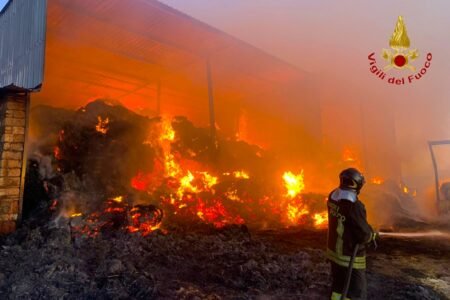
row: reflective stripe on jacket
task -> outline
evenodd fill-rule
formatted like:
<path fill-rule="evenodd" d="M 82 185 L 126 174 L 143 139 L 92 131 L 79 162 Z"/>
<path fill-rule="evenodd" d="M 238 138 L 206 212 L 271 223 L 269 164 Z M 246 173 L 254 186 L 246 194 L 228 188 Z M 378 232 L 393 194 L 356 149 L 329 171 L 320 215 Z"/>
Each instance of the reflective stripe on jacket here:
<path fill-rule="evenodd" d="M 341 300 L 342 296 L 342 294 L 335 292 L 333 292 L 331 296 L 331 300 Z M 345 300 L 351 300 L 351 299 L 346 297 Z"/>
<path fill-rule="evenodd" d="M 354 249 L 357 244 L 363 245 L 369 243 L 374 238 L 374 232 L 371 227 L 367 222 L 366 211 L 363 203 L 355 195 L 354 199 L 333 199 L 331 195 L 340 195 L 340 193 L 331 193 L 327 201 L 328 211 L 328 245 L 326 255 L 328 259 L 343 267 L 348 267 Z M 366 265 L 365 246 L 360 246 L 354 261 L 353 268 L 358 269 L 365 269 Z"/>

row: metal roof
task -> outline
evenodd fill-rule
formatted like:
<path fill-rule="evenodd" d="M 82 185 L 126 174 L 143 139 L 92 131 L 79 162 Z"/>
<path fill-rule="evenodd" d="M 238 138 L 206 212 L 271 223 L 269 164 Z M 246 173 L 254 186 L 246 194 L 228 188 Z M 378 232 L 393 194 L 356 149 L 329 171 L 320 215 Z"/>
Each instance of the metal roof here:
<path fill-rule="evenodd" d="M 0 13 L 0 88 L 12 87 L 22 89 L 31 90 L 35 90 L 39 88 L 43 80 L 44 68 L 44 60 L 47 4 L 47 0 L 10 0 Z"/>

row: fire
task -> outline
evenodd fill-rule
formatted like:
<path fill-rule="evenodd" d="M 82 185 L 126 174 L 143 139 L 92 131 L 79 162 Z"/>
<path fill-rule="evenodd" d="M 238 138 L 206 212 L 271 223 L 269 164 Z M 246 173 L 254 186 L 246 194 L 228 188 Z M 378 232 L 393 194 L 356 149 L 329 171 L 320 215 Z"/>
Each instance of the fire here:
<path fill-rule="evenodd" d="M 291 198 L 295 197 L 303 191 L 305 187 L 304 180 L 304 176 L 303 169 L 300 174 L 296 175 L 293 173 L 289 171 L 284 173 L 283 175 L 284 185 L 287 190 L 287 196 Z"/>
<path fill-rule="evenodd" d="M 119 229 L 132 233 L 136 233 L 145 236 L 154 231 L 160 228 L 163 214 L 162 210 L 151 205 L 143 205 L 129 206 L 128 204 L 111 199 L 105 202 L 103 210 L 84 215 L 80 213 L 72 214 L 70 218 L 81 217 L 75 223 L 71 225 L 74 233 L 79 236 L 90 237 L 95 237 L 97 236 L 106 230 Z"/>
<path fill-rule="evenodd" d="M 52 202 L 52 203 L 49 208 L 50 211 L 55 211 L 57 208 L 58 204 L 58 200 L 54 199 Z"/>
<path fill-rule="evenodd" d="M 300 208 L 299 206 L 288 204 L 287 210 L 288 208 L 287 214 L 289 221 L 291 221 L 293 223 L 297 223 L 303 216 L 308 215 L 310 214 L 309 210 L 305 207 Z"/>
<path fill-rule="evenodd" d="M 62 159 L 61 150 L 59 146 L 55 146 L 53 150 L 54 157 L 58 160 L 60 160 Z M 60 130 L 58 136 L 58 141 L 61 143 L 64 139 L 64 130 Z"/>
<path fill-rule="evenodd" d="M 343 152 L 343 160 L 346 162 L 354 162 L 358 159 L 356 159 L 356 155 L 353 152 L 353 151 L 348 148 L 345 148 Z"/>
<path fill-rule="evenodd" d="M 320 212 L 318 213 L 314 212 L 308 204 L 303 198 L 301 194 L 305 190 L 304 175 L 303 169 L 298 175 L 288 171 L 283 174 L 284 185 L 287 191 L 285 197 L 287 198 L 285 203 L 287 203 L 285 207 L 287 220 L 291 224 L 295 224 L 306 223 L 307 218 L 311 218 L 315 228 L 321 228 L 327 225 L 327 211 Z"/>
<path fill-rule="evenodd" d="M 136 206 L 131 209 L 129 213 L 129 217 L 131 225 L 127 227 L 128 231 L 133 233 L 136 232 L 140 232 L 142 236 L 145 236 L 156 230 L 160 228 L 161 224 L 162 215 L 163 213 L 161 209 L 158 209 L 152 206 L 146 207 L 140 206 Z"/>
<path fill-rule="evenodd" d="M 61 151 L 59 147 L 57 145 L 53 150 L 54 157 L 58 160 L 60 160 L 62 158 L 61 155 Z"/>
<path fill-rule="evenodd" d="M 221 202 L 215 201 L 213 205 L 207 206 L 204 202 L 200 200 L 197 207 L 197 216 L 202 220 L 208 223 L 213 224 L 216 228 L 220 228 L 228 224 L 242 224 L 246 222 L 238 215 L 233 217 L 227 210 Z"/>
<path fill-rule="evenodd" d="M 118 203 L 121 203 L 123 200 L 123 196 L 120 196 L 112 198 L 112 200 Z"/>
<path fill-rule="evenodd" d="M 175 139 L 175 132 L 173 128 L 170 120 L 166 118 L 162 118 L 159 139 L 159 146 L 162 150 L 162 154 L 164 161 L 165 175 L 168 177 L 177 177 L 181 172 L 180 166 L 178 164 L 175 159 L 175 156 L 171 152 L 171 144 Z"/>
<path fill-rule="evenodd" d="M 98 122 L 96 126 L 95 127 L 97 132 L 104 134 L 106 134 L 108 132 L 109 128 L 108 127 L 109 123 L 109 119 L 107 116 L 107 118 L 103 120 L 101 116 L 98 116 L 97 118 Z"/>
<path fill-rule="evenodd" d="M 179 181 L 180 186 L 177 191 L 177 195 L 180 201 L 185 193 L 198 193 L 202 191 L 211 191 L 211 188 L 218 183 L 218 178 L 209 174 L 208 172 L 196 172 L 194 173 L 188 170 L 186 175 L 180 178 Z M 194 176 L 195 173 L 198 176 Z"/>
<path fill-rule="evenodd" d="M 191 185 L 195 178 L 193 174 L 189 171 L 188 171 L 187 175 L 186 175 L 180 179 L 180 186 L 177 192 L 177 194 L 180 200 L 182 198 L 185 192 L 189 192 L 196 193 L 198 192 L 198 190 L 195 186 Z"/>
<path fill-rule="evenodd" d="M 169 177 L 177 177 L 180 173 L 181 171 L 179 166 L 176 162 L 173 154 L 166 154 L 165 157 L 164 163 L 166 175 Z"/>
<path fill-rule="evenodd" d="M 409 192 L 409 188 L 407 186 L 403 186 L 403 193 L 408 194 Z"/>
<path fill-rule="evenodd" d="M 161 124 L 161 130 L 160 141 L 174 141 L 175 139 L 175 132 L 173 128 L 170 120 L 166 118 L 163 118 Z"/>
<path fill-rule="evenodd" d="M 379 185 L 383 183 L 384 181 L 384 179 L 380 177 L 375 177 L 371 179 L 371 182 L 374 184 Z"/>
<path fill-rule="evenodd" d="M 313 218 L 314 220 L 314 224 L 316 228 L 323 228 L 327 226 L 328 222 L 328 215 L 326 211 L 325 212 L 319 213 L 314 214 Z"/>
<path fill-rule="evenodd" d="M 237 171 L 233 172 L 233 176 L 236 178 L 247 179 L 251 178 L 250 177 L 247 172 L 246 172 L 242 170 L 241 171 Z"/>
<path fill-rule="evenodd" d="M 151 180 L 152 179 L 147 176 L 143 172 L 139 171 L 136 176 L 131 179 L 131 186 L 135 189 L 139 191 L 145 191 L 150 183 Z"/>
<path fill-rule="evenodd" d="M 202 174 L 204 178 L 204 183 L 207 188 L 210 189 L 215 185 L 218 183 L 218 178 L 209 174 L 208 172 L 202 172 Z"/>
<path fill-rule="evenodd" d="M 297 175 L 290 171 L 285 172 L 283 175 L 284 185 L 287 191 L 285 196 L 290 200 L 288 200 L 286 209 L 287 211 L 287 217 L 290 223 L 297 224 L 302 218 L 310 213 L 308 207 L 305 205 L 300 197 L 298 197 L 305 188 L 304 179 L 304 174 L 303 170 Z"/>
<path fill-rule="evenodd" d="M 225 194 L 225 195 L 227 198 L 227 199 L 238 202 L 243 202 L 243 201 L 239 196 L 237 192 L 237 190 L 230 190 L 232 191 L 227 191 Z"/>
<path fill-rule="evenodd" d="M 245 110 L 241 110 L 238 122 L 238 128 L 235 136 L 237 140 L 247 140 L 248 136 L 248 115 L 246 111 Z"/>
<path fill-rule="evenodd" d="M 162 227 L 161 223 L 163 214 L 169 216 L 169 220 L 193 221 L 212 225 L 218 228 L 231 224 L 259 224 L 261 215 L 269 216 L 266 224 L 287 225 L 302 225 L 323 228 L 327 223 L 327 214 L 324 207 L 314 204 L 318 202 L 315 197 L 305 193 L 305 175 L 303 169 L 298 173 L 287 170 L 275 170 L 276 174 L 281 174 L 276 181 L 272 183 L 249 167 L 242 169 L 238 167 L 226 171 L 214 169 L 208 158 L 203 160 L 203 149 L 182 147 L 185 142 L 182 132 L 175 131 L 173 127 L 178 128 L 177 118 L 173 120 L 162 118 L 159 123 L 152 123 L 147 137 L 143 142 L 143 148 L 150 147 L 152 151 L 153 167 L 145 170 L 150 164 L 142 164 L 142 169 L 136 171 L 134 177 L 130 178 L 129 185 L 134 191 L 124 195 L 122 189 L 105 200 L 102 208 L 94 213 L 83 215 L 80 231 L 89 236 L 101 234 L 111 228 L 118 228 L 127 232 L 146 235 Z M 98 129 L 103 129 L 105 134 L 108 130 L 109 120 L 99 118 Z M 155 203 L 158 207 L 152 205 L 142 206 L 130 204 L 134 198 L 141 203 Z M 263 157 L 262 149 L 258 156 Z"/>
<path fill-rule="evenodd" d="M 142 224 L 138 227 L 132 226 L 128 226 L 128 231 L 131 233 L 142 232 L 142 235 L 145 236 L 156 230 L 160 228 L 160 224 L 154 226 L 150 225 L 143 223 L 145 224 Z"/>
<path fill-rule="evenodd" d="M 249 179 L 250 177 L 248 173 L 246 171 L 242 170 L 241 171 L 227 172 L 222 173 L 222 175 L 227 176 L 232 176 L 237 179 Z"/>
<path fill-rule="evenodd" d="M 417 190 L 413 188 L 409 187 L 404 183 L 402 182 L 400 182 L 399 185 L 400 188 L 403 193 L 410 196 L 415 197 L 417 196 Z"/>

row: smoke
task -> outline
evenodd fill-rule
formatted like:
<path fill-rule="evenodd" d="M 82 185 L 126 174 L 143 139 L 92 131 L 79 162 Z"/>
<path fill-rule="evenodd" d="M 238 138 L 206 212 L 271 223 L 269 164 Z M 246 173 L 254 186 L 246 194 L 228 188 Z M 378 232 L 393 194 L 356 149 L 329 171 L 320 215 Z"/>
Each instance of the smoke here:
<path fill-rule="evenodd" d="M 418 209 L 434 216 L 437 210 L 434 191 L 434 177 L 427 141 L 449 139 L 448 129 L 450 122 L 450 105 L 448 101 L 450 61 L 445 58 L 450 51 L 450 42 L 442 39 L 450 23 L 444 14 L 448 9 L 448 1 L 435 1 L 432 6 L 425 2 L 379 1 L 369 9 L 365 4 L 352 1 L 264 1 L 259 3 L 231 0 L 226 2 L 201 0 L 188 1 L 174 0 L 163 0 L 169 5 L 254 45 L 310 73 L 313 77 L 316 90 L 314 97 L 320 102 L 321 112 L 321 139 L 331 151 L 341 152 L 348 146 L 360 154 L 360 167 L 369 178 L 378 176 L 404 182 L 417 190 Z M 423 78 L 408 85 L 396 86 L 380 80 L 370 73 L 367 55 L 375 51 L 377 61 L 383 68 L 385 63 L 381 56 L 382 48 L 389 48 L 389 41 L 399 15 L 403 16 L 412 48 L 419 50 L 419 57 L 413 64 L 418 71 L 422 66 L 426 55 L 429 51 L 433 56 L 432 65 Z M 449 177 L 449 155 L 438 158 L 442 181 Z M 390 70 L 387 76 L 405 77 L 416 72 Z M 332 180 L 338 170 L 319 169 L 323 177 Z"/>
<path fill-rule="evenodd" d="M 445 97 L 449 94 L 448 77 L 450 60 L 443 59 L 450 51 L 450 43 L 441 37 L 446 36 L 446 2 L 437 2 L 431 10 L 425 2 L 410 3 L 382 1 L 370 9 L 364 4 L 346 0 L 338 4 L 321 1 L 212 1 L 202 0 L 192 1 L 166 0 L 169 4 L 262 49 L 292 66 L 234 40 L 231 47 L 224 47 L 211 56 L 217 126 L 229 136 L 238 136 L 274 155 L 287 168 L 305 171 L 305 182 L 309 191 L 327 193 L 336 185 L 337 175 L 341 169 L 351 166 L 360 168 L 369 180 L 378 177 L 404 183 L 416 192 L 414 209 L 398 208 L 418 221 L 437 213 L 433 183 L 433 171 L 426 141 L 448 138 L 450 104 Z M 96 17 L 87 3 L 66 1 L 49 1 L 49 8 L 45 83 L 41 92 L 33 97 L 34 104 L 52 104 L 59 107 L 78 107 L 98 97 L 118 99 L 133 111 L 148 116 L 154 116 L 161 111 L 169 115 L 185 115 L 198 126 L 207 127 L 209 120 L 204 59 L 172 47 L 183 36 L 186 48 L 191 50 L 197 47 L 198 36 L 205 37 L 206 45 L 210 35 L 216 32 L 182 17 L 178 26 L 152 26 L 143 26 L 147 20 L 152 20 L 154 11 L 166 16 L 147 1 L 116 2 L 94 13 L 106 13 L 107 18 Z M 432 66 L 425 77 L 408 85 L 396 86 L 380 80 L 370 73 L 367 55 L 375 51 L 378 63 L 384 63 L 379 54 L 386 48 L 399 14 L 403 15 L 412 46 L 419 50 L 419 57 L 414 64 L 419 69 L 427 51 L 433 54 Z M 101 163 L 89 160 L 89 156 L 77 157 L 74 148 L 70 159 L 63 163 L 63 168 L 73 169 L 76 174 L 89 174 L 83 181 L 105 195 L 115 189 L 112 178 L 130 168 L 122 164 L 115 170 L 101 168 L 109 158 L 106 152 Z M 39 144 L 56 144 L 59 137 L 53 128 L 46 128 L 35 142 Z M 439 155 L 438 159 L 443 181 L 448 177 L 449 155 Z M 62 128 L 64 120 L 74 115 L 72 110 L 53 115 L 55 127 Z M 378 198 L 370 202 L 383 203 L 385 197 L 396 203 L 402 203 L 398 197 L 374 191 Z M 399 77 L 410 75 L 409 70 L 391 71 L 390 75 Z M 343 154 L 347 150 L 356 156 L 351 160 L 343 160 Z M 127 18 L 108 18 L 114 13 L 120 15 L 127 10 Z M 91 170 L 82 170 L 79 161 L 87 161 Z M 231 37 L 218 35 L 217 40 L 229 41 Z M 40 148 L 44 156 L 55 150 Z M 121 189 L 125 190 L 125 184 L 117 180 Z M 154 155 L 140 152 L 134 156 Z M 182 34 L 172 28 L 183 28 Z M 97 122 L 96 114 L 91 121 Z"/>

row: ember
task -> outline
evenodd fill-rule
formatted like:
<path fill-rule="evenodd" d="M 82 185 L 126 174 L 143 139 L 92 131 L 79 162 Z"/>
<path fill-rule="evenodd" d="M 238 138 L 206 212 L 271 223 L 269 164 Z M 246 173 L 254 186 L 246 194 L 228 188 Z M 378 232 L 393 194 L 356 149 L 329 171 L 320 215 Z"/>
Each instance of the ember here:
<path fill-rule="evenodd" d="M 233 175 L 236 179 L 237 178 L 249 179 L 251 177 L 244 171 L 235 171 L 234 173 L 233 171 Z"/>
<path fill-rule="evenodd" d="M 347 162 L 356 162 L 357 160 L 355 153 L 349 148 L 345 148 L 342 155 L 344 161 Z"/>
<path fill-rule="evenodd" d="M 163 216 L 163 211 L 155 206 L 145 206 L 139 205 L 132 208 L 129 213 L 130 223 L 131 225 L 127 227 L 129 232 L 140 232 L 144 236 L 158 229 L 159 229 Z"/>
<path fill-rule="evenodd" d="M 379 185 L 383 183 L 384 181 L 382 178 L 378 177 L 374 177 L 374 179 L 373 177 L 371 181 L 374 185 L 375 184 Z"/>
<path fill-rule="evenodd" d="M 90 208 L 77 209 L 76 213 L 82 212 L 83 216 L 77 216 L 75 231 L 92 236 L 113 229 L 128 228 L 128 232 L 139 232 L 144 235 L 173 222 L 184 223 L 201 222 L 221 228 L 229 224 L 246 224 L 250 225 L 267 224 L 277 227 L 295 225 L 323 227 L 327 220 L 319 218 L 325 210 L 325 203 L 305 194 L 305 174 L 303 170 L 296 174 L 290 171 L 277 170 L 282 176 L 273 180 L 269 166 L 276 166 L 277 162 L 261 149 L 254 146 L 241 148 L 246 143 L 228 138 L 219 139 L 219 146 L 233 150 L 242 148 L 245 154 L 224 157 L 226 169 L 210 159 L 216 150 L 211 148 L 207 131 L 195 127 L 185 118 L 168 118 L 142 119 L 123 108 L 96 101 L 76 112 L 72 120 L 68 120 L 63 128 L 58 131 L 57 147 L 59 155 L 55 157 L 61 174 L 76 174 L 75 182 L 86 181 L 73 187 L 81 193 L 90 194 L 86 187 L 94 187 L 92 193 L 96 195 L 100 192 L 107 195 L 107 199 L 98 199 L 89 204 Z M 265 160 L 270 163 L 266 172 L 261 172 L 261 163 Z M 89 126 L 97 120 L 93 134 Z M 100 141 L 97 137 L 98 131 L 105 137 Z M 162 220 L 163 210 L 166 221 Z M 244 161 L 240 157 L 250 158 Z M 249 164 L 249 159 L 256 162 Z M 126 132 L 121 128 L 129 128 Z"/>
<path fill-rule="evenodd" d="M 156 230 L 160 227 L 163 216 L 162 210 L 152 205 L 138 205 L 131 207 L 123 202 L 123 197 L 116 197 L 105 202 L 105 206 L 102 212 L 95 212 L 85 216 L 80 213 L 75 213 L 70 216 L 72 219 L 70 224 L 76 237 L 95 237 L 99 234 L 111 229 L 127 231 L 131 233 L 140 233 L 143 237 Z"/>
<path fill-rule="evenodd" d="M 318 213 L 314 214 L 314 223 L 317 228 L 326 228 L 328 224 L 328 219 L 327 212 L 322 212 L 324 213 Z"/>
<path fill-rule="evenodd" d="M 106 134 L 108 131 L 109 118 L 107 118 L 103 120 L 101 116 L 99 116 L 97 117 L 98 121 L 98 124 L 96 126 L 96 131 L 102 133 L 102 134 Z"/>

